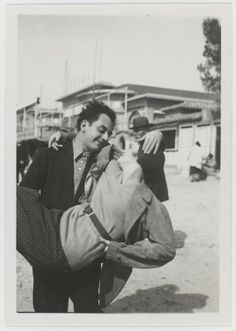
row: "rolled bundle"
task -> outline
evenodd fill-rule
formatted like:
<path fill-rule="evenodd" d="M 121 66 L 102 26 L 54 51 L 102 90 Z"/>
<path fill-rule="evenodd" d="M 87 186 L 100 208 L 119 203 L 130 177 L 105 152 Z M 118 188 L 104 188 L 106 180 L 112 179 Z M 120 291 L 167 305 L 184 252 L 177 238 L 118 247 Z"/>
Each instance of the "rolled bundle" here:
<path fill-rule="evenodd" d="M 17 185 L 17 250 L 27 259 L 29 263 L 35 267 L 48 272 L 53 271 L 76 271 L 88 265 L 101 256 L 101 235 L 93 223 L 88 215 L 84 213 L 84 209 L 89 204 L 86 203 L 72 207 L 64 212 L 60 210 L 48 210 L 40 201 L 40 196 L 38 191 Z M 95 187 L 90 204 L 94 212 L 105 229 L 114 241 L 123 241 L 123 226 L 126 213 L 133 193 L 142 180 L 142 170 L 136 161 L 125 154 L 119 161 L 111 160 L 106 167 L 99 179 Z"/>

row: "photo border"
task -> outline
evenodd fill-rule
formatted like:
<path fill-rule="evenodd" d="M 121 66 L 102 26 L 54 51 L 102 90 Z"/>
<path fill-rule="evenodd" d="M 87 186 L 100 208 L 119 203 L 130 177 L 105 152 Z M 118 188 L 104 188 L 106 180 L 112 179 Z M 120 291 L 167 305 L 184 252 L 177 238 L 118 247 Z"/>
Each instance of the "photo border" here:
<path fill-rule="evenodd" d="M 5 292 L 6 322 L 8 326 L 21 326 L 25 325 L 44 326 L 48 325 L 59 326 L 163 326 L 184 326 L 191 325 L 196 326 L 207 325 L 212 326 L 229 325 L 231 321 L 231 237 L 232 229 L 231 219 L 232 201 L 232 93 L 232 47 L 231 43 L 232 37 L 231 31 L 232 25 L 230 4 L 179 4 L 131 4 L 127 5 L 103 4 L 79 5 L 55 5 L 49 6 L 39 5 L 24 5 L 8 6 L 6 13 L 6 96 L 5 131 L 5 139 L 7 143 L 5 155 L 5 177 L 7 181 L 5 190 Z M 130 314 L 52 314 L 16 313 L 16 250 L 15 243 L 16 231 L 15 226 L 16 212 L 15 208 L 16 202 L 15 192 L 16 184 L 15 170 L 16 158 L 15 146 L 16 142 L 17 68 L 17 15 L 105 15 L 110 15 L 138 16 L 142 15 L 186 15 L 219 17 L 222 25 L 222 76 L 221 113 L 222 132 L 221 177 L 220 236 L 220 285 L 219 298 L 220 308 L 219 313 L 199 313 L 189 314 L 175 313 L 157 314 L 153 313 L 147 314 L 134 313 Z M 7 123 L 11 123 L 10 127 Z"/>

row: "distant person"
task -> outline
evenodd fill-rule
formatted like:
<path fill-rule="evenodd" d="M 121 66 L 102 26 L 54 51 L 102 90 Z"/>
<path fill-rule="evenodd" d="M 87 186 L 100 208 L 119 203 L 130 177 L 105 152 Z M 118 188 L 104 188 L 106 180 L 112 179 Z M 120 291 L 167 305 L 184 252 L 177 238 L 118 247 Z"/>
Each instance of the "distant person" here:
<path fill-rule="evenodd" d="M 193 182 L 197 182 L 201 180 L 202 173 L 203 159 L 203 155 L 200 142 L 198 141 L 197 141 L 191 151 L 188 160 L 188 161 L 190 169 L 189 175 L 190 173 L 190 181 Z"/>
<path fill-rule="evenodd" d="M 216 161 L 212 153 L 209 153 L 205 160 L 204 160 L 202 168 L 202 172 L 201 179 L 206 179 L 208 175 L 214 173 L 216 170 Z"/>
<path fill-rule="evenodd" d="M 210 152 L 205 160 L 204 166 L 210 169 L 216 170 L 216 161 L 213 154 L 211 153 Z"/>

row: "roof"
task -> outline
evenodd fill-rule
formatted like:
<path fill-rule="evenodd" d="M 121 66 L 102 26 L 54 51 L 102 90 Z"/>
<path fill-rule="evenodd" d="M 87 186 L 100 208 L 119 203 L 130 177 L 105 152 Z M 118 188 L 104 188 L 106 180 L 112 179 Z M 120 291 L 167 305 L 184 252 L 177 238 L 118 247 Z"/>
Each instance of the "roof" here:
<path fill-rule="evenodd" d="M 85 87 L 81 89 L 79 89 L 73 92 L 67 94 L 55 100 L 58 101 L 56 102 L 63 101 L 68 98 L 73 97 L 77 97 L 75 96 L 81 93 L 84 93 L 88 91 L 93 91 L 94 88 L 99 89 L 107 89 L 105 88 L 113 89 L 114 87 L 114 85 L 108 82 L 99 82 L 97 83 L 88 85 Z"/>
<path fill-rule="evenodd" d="M 56 114 L 63 114 L 63 110 L 60 110 L 56 108 L 46 108 L 38 107 L 38 112 L 42 114 L 49 114 L 47 115 Z"/>
<path fill-rule="evenodd" d="M 161 125 L 161 124 L 177 122 L 177 123 L 187 121 L 197 121 L 202 119 L 202 114 L 200 113 L 194 113 L 190 114 L 184 114 L 180 116 L 179 114 L 176 114 L 172 116 L 158 119 L 158 122 L 156 123 L 152 123 L 155 125 Z"/>
<path fill-rule="evenodd" d="M 145 85 L 131 84 L 125 84 L 118 86 L 115 88 L 127 87 L 134 91 L 138 94 L 146 94 L 146 93 L 150 94 L 155 94 L 173 96 L 184 98 L 198 99 L 211 100 L 216 97 L 215 96 L 215 95 L 209 93 L 192 91 L 185 90 L 181 90 L 166 88 L 150 86 Z"/>
<path fill-rule="evenodd" d="M 164 107 L 160 109 L 163 112 L 167 112 L 170 110 L 183 109 L 181 108 L 188 109 L 212 109 L 212 110 L 216 109 L 216 104 L 214 101 L 210 100 L 205 101 L 199 100 L 200 101 L 194 100 L 185 100 L 184 102 L 180 103 L 170 106 Z"/>
<path fill-rule="evenodd" d="M 128 99 L 128 103 L 133 101 L 147 98 L 150 99 L 156 99 L 180 101 L 186 101 L 186 100 L 191 102 L 198 101 L 197 99 L 189 98 L 181 96 L 175 96 L 170 94 L 168 95 L 160 94 L 147 93 L 143 94 L 137 95 Z"/>
<path fill-rule="evenodd" d="M 38 103 L 35 101 L 31 101 L 33 102 L 29 102 L 24 104 L 17 105 L 17 111 L 20 111 L 25 109 L 26 108 L 32 107 L 36 105 Z"/>
<path fill-rule="evenodd" d="M 121 89 L 111 88 L 113 89 L 104 89 L 94 90 L 96 91 L 91 90 L 84 92 L 80 92 L 74 96 L 77 98 L 86 97 L 90 98 L 92 97 L 94 92 L 96 93 L 94 94 L 98 94 L 100 95 L 95 95 L 95 99 L 104 98 L 108 96 L 108 95 L 117 94 L 123 94 L 127 93 L 128 95 L 130 94 L 134 95 L 135 93 L 135 92 L 130 90 L 126 91 Z"/>

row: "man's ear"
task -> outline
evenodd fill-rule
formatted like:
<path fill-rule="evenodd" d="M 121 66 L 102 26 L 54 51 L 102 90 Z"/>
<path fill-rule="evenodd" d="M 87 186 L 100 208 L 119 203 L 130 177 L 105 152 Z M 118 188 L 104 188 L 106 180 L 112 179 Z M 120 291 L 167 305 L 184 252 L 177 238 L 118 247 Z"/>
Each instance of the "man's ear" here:
<path fill-rule="evenodd" d="M 81 131 L 84 132 L 85 132 L 89 124 L 87 120 L 84 119 L 81 123 L 80 128 Z"/>

